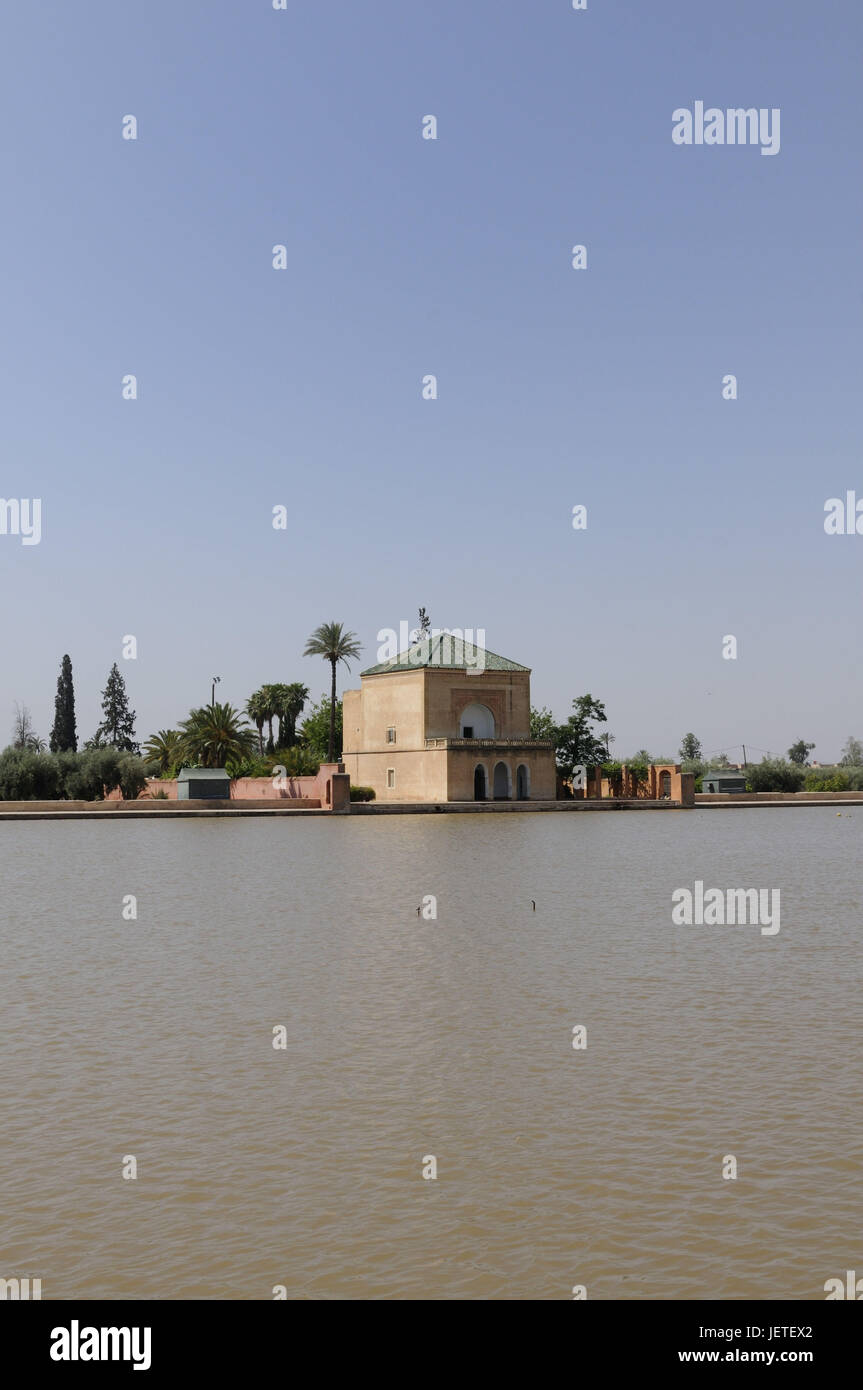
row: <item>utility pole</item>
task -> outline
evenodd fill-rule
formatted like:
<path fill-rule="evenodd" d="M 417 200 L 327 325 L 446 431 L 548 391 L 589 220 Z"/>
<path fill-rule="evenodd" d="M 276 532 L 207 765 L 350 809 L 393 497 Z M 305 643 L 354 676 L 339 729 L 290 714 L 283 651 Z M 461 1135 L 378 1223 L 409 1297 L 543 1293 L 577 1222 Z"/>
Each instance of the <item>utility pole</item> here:
<path fill-rule="evenodd" d="M 743 752 L 743 756 L 744 768 L 748 767 L 747 766 L 746 752 L 745 745 L 742 745 Z"/>

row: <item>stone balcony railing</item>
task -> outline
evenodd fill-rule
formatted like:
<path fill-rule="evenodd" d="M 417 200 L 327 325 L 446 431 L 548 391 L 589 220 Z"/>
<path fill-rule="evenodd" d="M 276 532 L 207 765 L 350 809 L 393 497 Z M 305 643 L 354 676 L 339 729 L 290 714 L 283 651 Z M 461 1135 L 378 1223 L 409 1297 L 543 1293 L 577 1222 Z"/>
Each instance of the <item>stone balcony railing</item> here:
<path fill-rule="evenodd" d="M 533 749 L 540 750 L 554 750 L 554 742 L 533 739 L 528 736 L 504 738 L 465 738 L 447 737 L 425 738 L 425 748 L 505 749 L 509 748 L 525 750 Z"/>

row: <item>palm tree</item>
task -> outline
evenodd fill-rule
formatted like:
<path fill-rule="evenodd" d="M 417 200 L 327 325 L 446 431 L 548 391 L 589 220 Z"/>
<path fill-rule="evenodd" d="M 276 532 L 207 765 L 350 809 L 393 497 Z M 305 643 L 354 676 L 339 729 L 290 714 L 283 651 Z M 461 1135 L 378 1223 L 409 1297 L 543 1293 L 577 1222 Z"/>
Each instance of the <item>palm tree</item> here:
<path fill-rule="evenodd" d="M 144 745 L 144 756 L 146 760 L 157 764 L 160 775 L 170 774 L 182 759 L 181 740 L 181 734 L 175 729 L 162 729 L 150 737 Z"/>
<path fill-rule="evenodd" d="M 264 718 L 268 725 L 269 734 L 266 747 L 266 751 L 271 754 L 274 750 L 273 727 L 273 719 L 277 716 L 279 704 L 278 686 L 274 684 L 265 684 L 260 689 L 260 694 L 262 698 L 264 711 Z"/>
<path fill-rule="evenodd" d="M 355 633 L 345 631 L 343 624 L 338 622 L 331 622 L 320 625 L 311 635 L 307 641 L 303 656 L 320 656 L 331 663 L 332 676 L 331 685 L 328 761 L 333 762 L 335 738 L 335 719 L 337 679 L 336 674 L 337 663 L 342 662 L 349 668 L 348 658 L 357 658 L 362 648 Z"/>
<path fill-rule="evenodd" d="M 246 704 L 246 712 L 257 728 L 260 755 L 263 756 L 264 749 L 262 732 L 264 724 L 267 720 L 267 702 L 262 690 L 258 690 L 249 697 Z"/>
<path fill-rule="evenodd" d="M 271 702 L 273 713 L 279 720 L 277 747 L 284 749 L 293 746 L 296 741 L 296 720 L 301 713 L 309 696 L 308 688 L 300 683 L 296 682 L 291 684 L 278 683 L 265 687 Z"/>
<path fill-rule="evenodd" d="M 188 718 L 180 724 L 183 757 L 206 768 L 226 768 L 229 762 L 238 762 L 254 753 L 255 735 L 243 720 L 241 713 L 230 705 L 217 702 L 202 708 L 192 710 Z"/>
<path fill-rule="evenodd" d="M 306 701 L 309 697 L 309 689 L 301 683 L 295 682 L 283 687 L 279 687 L 284 693 L 279 710 L 280 726 L 279 741 L 281 748 L 293 747 L 296 743 L 296 722 L 303 710 Z"/>
<path fill-rule="evenodd" d="M 271 703 L 273 716 L 278 718 L 278 737 L 276 741 L 276 747 L 281 748 L 287 746 L 285 742 L 286 726 L 286 703 L 288 699 L 289 687 L 283 683 L 275 683 L 266 687 Z"/>

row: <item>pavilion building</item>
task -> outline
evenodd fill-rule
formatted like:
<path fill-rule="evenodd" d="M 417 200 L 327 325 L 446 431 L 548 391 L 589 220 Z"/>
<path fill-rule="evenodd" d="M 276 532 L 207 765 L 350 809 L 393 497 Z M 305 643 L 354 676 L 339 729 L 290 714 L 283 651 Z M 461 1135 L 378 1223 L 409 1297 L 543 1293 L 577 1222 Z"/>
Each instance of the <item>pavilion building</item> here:
<path fill-rule="evenodd" d="M 500 800 L 554 800 L 557 792 L 554 743 L 530 738 L 530 669 L 477 646 L 456 635 L 442 633 L 417 641 L 406 651 L 361 673 L 361 689 L 343 692 L 343 763 L 352 783 L 373 788 L 377 801 L 413 803 Z"/>

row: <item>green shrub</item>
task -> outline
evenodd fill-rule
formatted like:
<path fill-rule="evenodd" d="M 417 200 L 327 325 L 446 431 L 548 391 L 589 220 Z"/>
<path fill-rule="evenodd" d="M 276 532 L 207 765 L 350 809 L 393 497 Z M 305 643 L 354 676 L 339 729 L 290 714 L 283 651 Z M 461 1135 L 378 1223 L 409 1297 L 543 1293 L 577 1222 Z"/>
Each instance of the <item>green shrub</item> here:
<path fill-rule="evenodd" d="M 315 776 L 319 771 L 322 760 L 313 750 L 305 745 L 297 745 L 283 751 L 277 761 L 284 765 L 289 776 Z"/>
<path fill-rule="evenodd" d="M 147 764 L 133 754 L 106 747 L 85 750 L 79 753 L 69 751 L 56 754 L 38 753 L 23 749 L 7 748 L 0 756 L 0 800 L 102 800 L 107 793 L 119 787 L 125 799 L 135 799 L 146 783 Z"/>
<path fill-rule="evenodd" d="M 0 800 L 53 800 L 63 797 L 61 770 L 57 759 L 54 755 L 17 748 L 7 748 L 0 756 Z"/>
<path fill-rule="evenodd" d="M 320 761 L 309 749 L 302 745 L 297 745 L 289 748 L 278 749 L 272 754 L 256 754 L 229 765 L 228 769 L 232 778 L 244 777 L 251 778 L 272 778 L 275 768 L 284 768 L 287 777 L 314 776 L 319 771 Z"/>
<path fill-rule="evenodd" d="M 840 790 L 863 791 L 863 767 L 855 765 L 836 765 L 832 766 L 806 770 L 806 790 Z"/>
<path fill-rule="evenodd" d="M 111 790 L 119 784 L 119 754 L 111 748 L 89 749 L 79 753 L 60 754 L 63 765 L 63 788 L 66 797 L 71 800 L 85 800 L 92 801 L 104 799 L 106 789 Z"/>
<path fill-rule="evenodd" d="M 35 778 L 37 799 L 53 800 L 62 799 L 64 794 L 61 769 L 56 755 L 42 754 L 39 758 Z"/>
<path fill-rule="evenodd" d="M 847 772 L 824 768 L 812 770 L 805 776 L 804 789 L 808 791 L 846 791 L 851 789 L 851 779 Z"/>
<path fill-rule="evenodd" d="M 0 800 L 24 800 L 35 799 L 36 763 L 39 756 L 28 750 L 8 747 L 0 756 Z"/>
<path fill-rule="evenodd" d="M 759 763 L 748 767 L 746 787 L 748 792 L 783 792 L 794 793 L 802 788 L 806 774 L 804 768 L 781 759 L 771 759 L 765 758 Z"/>
<path fill-rule="evenodd" d="M 146 786 L 148 774 L 148 766 L 143 760 L 131 753 L 123 752 L 120 756 L 118 772 L 119 776 L 118 782 L 123 798 L 127 800 L 135 800 Z"/>
<path fill-rule="evenodd" d="M 370 802 L 376 799 L 375 791 L 371 788 L 352 784 L 350 787 L 350 800 L 353 802 Z"/>
<path fill-rule="evenodd" d="M 85 755 L 70 751 L 62 751 L 53 755 L 56 768 L 57 786 L 57 799 L 69 799 L 69 787 L 75 785 L 77 781 L 80 757 Z"/>

